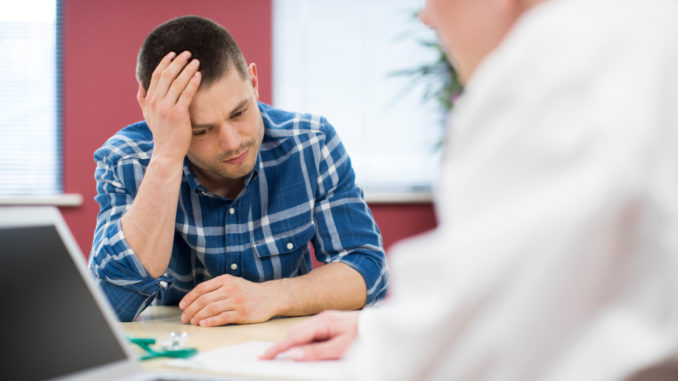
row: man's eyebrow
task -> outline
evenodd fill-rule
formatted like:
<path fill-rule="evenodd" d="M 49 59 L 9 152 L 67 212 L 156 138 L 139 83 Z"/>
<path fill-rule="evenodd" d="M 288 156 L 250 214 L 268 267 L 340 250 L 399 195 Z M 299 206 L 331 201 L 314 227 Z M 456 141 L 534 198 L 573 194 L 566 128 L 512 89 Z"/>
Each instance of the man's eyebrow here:
<path fill-rule="evenodd" d="M 247 98 L 238 103 L 232 110 L 229 115 L 232 115 L 236 113 L 249 102 L 250 98 Z M 193 129 L 198 129 L 211 127 L 214 125 L 212 124 L 209 123 L 205 124 L 192 124 L 191 127 Z"/>
<path fill-rule="evenodd" d="M 214 125 L 212 124 L 192 124 L 191 127 L 193 129 L 199 129 L 211 127 Z"/>
<path fill-rule="evenodd" d="M 250 98 L 248 97 L 237 104 L 232 110 L 230 114 L 231 115 L 235 114 L 236 113 L 249 102 Z"/>

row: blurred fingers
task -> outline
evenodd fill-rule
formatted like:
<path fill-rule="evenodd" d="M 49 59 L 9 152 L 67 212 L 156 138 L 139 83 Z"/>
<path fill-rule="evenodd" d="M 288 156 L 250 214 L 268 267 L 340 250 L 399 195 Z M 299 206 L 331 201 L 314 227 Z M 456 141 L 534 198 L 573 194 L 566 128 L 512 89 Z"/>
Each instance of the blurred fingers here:
<path fill-rule="evenodd" d="M 272 359 L 281 353 L 288 351 L 292 347 L 308 344 L 317 341 L 327 339 L 329 331 L 328 322 L 321 314 L 308 320 L 299 323 L 293 326 L 289 329 L 286 337 L 269 348 L 260 358 L 263 359 Z"/>
<path fill-rule="evenodd" d="M 312 361 L 335 360 L 341 359 L 352 342 L 347 336 L 339 336 L 327 341 L 319 342 L 290 349 L 292 359 L 296 361 Z M 286 355 L 283 352 L 281 356 Z"/>

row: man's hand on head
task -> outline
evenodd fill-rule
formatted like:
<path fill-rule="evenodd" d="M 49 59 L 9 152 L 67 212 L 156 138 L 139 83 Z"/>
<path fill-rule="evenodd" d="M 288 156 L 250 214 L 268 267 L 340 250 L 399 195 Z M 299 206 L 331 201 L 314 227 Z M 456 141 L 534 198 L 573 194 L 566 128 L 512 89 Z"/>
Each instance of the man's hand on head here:
<path fill-rule="evenodd" d="M 277 306 L 281 299 L 280 293 L 276 292 L 273 282 L 257 283 L 240 278 L 225 274 L 199 284 L 180 301 L 179 306 L 183 311 L 181 316 L 182 322 L 203 326 L 218 326 L 233 323 L 242 324 L 264 322 L 276 315 Z"/>
<path fill-rule="evenodd" d="M 137 98 L 145 119 L 153 135 L 154 145 L 154 156 L 163 156 L 176 160 L 182 160 L 186 154 L 190 145 L 192 135 L 190 117 L 188 110 L 200 84 L 201 78 L 198 59 L 190 60 L 191 54 L 187 50 L 177 56 L 174 52 L 168 53 L 161 61 L 153 72 L 149 86 L 147 91 L 140 83 Z"/>

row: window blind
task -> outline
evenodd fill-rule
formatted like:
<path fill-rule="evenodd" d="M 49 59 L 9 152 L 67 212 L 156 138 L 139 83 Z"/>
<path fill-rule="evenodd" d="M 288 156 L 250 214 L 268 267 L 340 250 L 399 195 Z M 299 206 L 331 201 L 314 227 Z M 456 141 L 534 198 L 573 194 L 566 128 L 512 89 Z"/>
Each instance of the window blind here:
<path fill-rule="evenodd" d="M 61 115 L 60 82 L 61 42 L 61 19 L 59 2 L 52 0 L 24 0 L 0 2 L 0 104 L 0 197 L 15 196 L 38 196 L 62 194 Z"/>

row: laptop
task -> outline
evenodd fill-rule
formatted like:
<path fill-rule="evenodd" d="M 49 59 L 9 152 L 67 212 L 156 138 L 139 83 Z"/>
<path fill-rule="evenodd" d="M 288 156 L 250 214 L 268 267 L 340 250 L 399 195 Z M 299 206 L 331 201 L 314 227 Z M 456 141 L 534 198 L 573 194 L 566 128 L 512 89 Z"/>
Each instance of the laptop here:
<path fill-rule="evenodd" d="M 173 372 L 163 374 L 143 372 L 127 341 L 120 325 L 102 290 L 98 287 L 86 267 L 85 260 L 59 211 L 53 207 L 0 207 L 0 283 L 3 294 L 0 332 L 0 344 L 2 348 L 2 378 L 10 380 L 34 380 L 53 379 L 76 380 L 234 380 L 231 378 L 222 378 Z"/>

